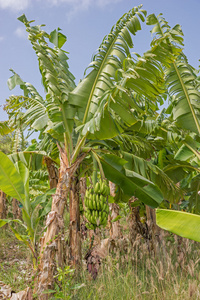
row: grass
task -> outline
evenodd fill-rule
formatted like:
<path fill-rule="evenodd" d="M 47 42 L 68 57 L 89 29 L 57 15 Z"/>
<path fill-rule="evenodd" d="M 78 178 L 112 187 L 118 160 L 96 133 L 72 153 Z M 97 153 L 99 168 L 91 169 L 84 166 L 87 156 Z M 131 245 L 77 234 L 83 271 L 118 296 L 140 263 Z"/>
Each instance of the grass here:
<path fill-rule="evenodd" d="M 27 287 L 28 279 L 32 270 L 31 267 L 31 259 L 28 251 L 24 244 L 18 241 L 14 235 L 8 228 L 6 229 L 2 228 L 0 232 L 0 242 L 1 240 L 0 247 L 0 281 L 7 285 L 11 286 L 13 290 L 17 292 L 26 288 Z"/>
<path fill-rule="evenodd" d="M 141 239 L 136 240 L 134 245 L 112 251 L 107 258 L 103 260 L 97 279 L 93 280 L 85 267 L 74 277 L 66 283 L 65 290 L 69 291 L 69 299 L 78 300 L 141 300 L 177 300 L 200 299 L 200 288 L 199 284 L 200 278 L 200 251 L 198 243 L 184 239 L 177 238 L 177 236 L 167 234 L 164 238 L 164 242 L 157 257 L 154 257 L 152 253 L 149 253 L 147 245 L 145 241 Z M 0 281 L 10 285 L 16 292 L 22 290 L 30 285 L 31 271 L 31 259 L 26 247 L 16 239 L 10 231 L 7 229 L 0 232 Z M 78 283 L 83 285 L 80 289 L 71 289 Z M 87 248 L 87 242 L 84 242 L 84 252 Z M 65 299 L 63 298 L 56 298 L 52 296 L 52 299 Z M 61 291 L 64 286 L 61 285 Z"/>
<path fill-rule="evenodd" d="M 200 289 L 198 285 L 199 279 L 198 272 L 192 276 L 185 270 L 181 270 L 180 268 L 168 270 L 160 264 L 155 264 L 150 258 L 145 265 L 145 263 L 134 266 L 129 265 L 125 268 L 121 268 L 117 269 L 113 267 L 109 269 L 104 268 L 95 282 L 89 280 L 87 273 L 83 273 L 79 280 L 80 282 L 84 282 L 85 286 L 76 293 L 71 299 L 78 299 L 82 300 L 86 299 L 97 300 L 104 299 L 108 300 L 121 299 L 127 300 L 136 299 L 140 300 L 147 299 L 170 299 L 200 299 Z"/>
<path fill-rule="evenodd" d="M 85 285 L 72 296 L 72 299 L 89 300 L 132 300 L 136 299 L 141 300 L 145 299 L 158 300 L 175 300 L 200 299 L 200 289 L 199 285 L 200 275 L 200 255 L 199 244 L 184 239 L 182 242 L 182 250 L 177 254 L 177 241 L 171 242 L 167 242 L 165 256 L 160 250 L 160 256 L 155 258 L 144 249 L 144 251 L 137 249 L 131 249 L 130 253 L 125 255 L 124 261 L 119 262 L 117 258 L 108 257 L 103 264 L 99 275 L 94 282 L 85 270 L 76 280 Z"/>

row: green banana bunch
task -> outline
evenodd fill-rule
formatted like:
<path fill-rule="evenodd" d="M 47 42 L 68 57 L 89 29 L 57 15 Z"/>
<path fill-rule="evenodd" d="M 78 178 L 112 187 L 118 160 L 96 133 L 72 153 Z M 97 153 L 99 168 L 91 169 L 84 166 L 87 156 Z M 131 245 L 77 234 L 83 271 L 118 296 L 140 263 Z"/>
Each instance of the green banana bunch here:
<path fill-rule="evenodd" d="M 84 202 L 85 202 L 85 209 L 86 207 L 84 214 L 90 224 L 88 224 L 88 228 L 90 229 L 94 229 L 99 226 L 104 225 L 102 226 L 106 226 L 109 212 L 109 205 L 108 207 L 107 197 L 110 193 L 110 191 L 109 187 L 105 181 L 100 180 L 100 181 L 95 184 L 94 188 L 89 188 L 91 189 L 86 190 Z"/>

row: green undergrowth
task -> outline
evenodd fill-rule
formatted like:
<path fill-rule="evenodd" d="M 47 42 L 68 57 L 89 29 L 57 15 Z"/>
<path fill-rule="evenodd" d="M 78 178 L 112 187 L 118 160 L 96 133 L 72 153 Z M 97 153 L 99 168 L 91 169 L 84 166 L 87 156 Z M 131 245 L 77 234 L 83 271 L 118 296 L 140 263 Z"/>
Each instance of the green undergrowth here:
<path fill-rule="evenodd" d="M 114 261 L 106 262 L 102 268 L 99 275 L 95 281 L 91 280 L 87 272 L 83 272 L 77 280 L 85 284 L 71 299 L 90 300 L 103 300 L 101 299 L 110 300 L 124 299 L 129 300 L 136 299 L 140 300 L 147 299 L 163 299 L 167 300 L 178 299 L 182 300 L 193 299 L 200 299 L 200 288 L 198 283 L 200 279 L 200 268 L 197 257 L 195 262 L 191 260 L 188 265 L 182 266 L 178 263 L 176 264 L 177 261 L 173 261 L 168 258 L 165 262 L 161 261 L 156 262 L 153 258 L 147 258 L 147 257 L 134 264 L 129 263 L 125 266 L 118 267 Z"/>
<path fill-rule="evenodd" d="M 29 278 L 32 271 L 31 258 L 26 246 L 22 242 L 18 241 L 12 232 L 7 228 L 5 228 L 0 231 L 0 279 L 3 283 L 12 287 L 12 290 L 17 292 L 26 288 L 29 282 Z"/>
<path fill-rule="evenodd" d="M 122 300 L 141 300 L 145 299 L 166 300 L 175 300 L 200 299 L 200 288 L 199 284 L 200 278 L 200 252 L 199 243 L 183 239 L 172 234 L 168 234 L 163 238 L 163 242 L 156 256 L 151 252 L 149 252 L 146 242 L 143 240 L 135 244 L 126 251 L 121 250 L 107 257 L 102 263 L 97 279 L 94 281 L 88 273 L 87 270 L 80 272 L 76 282 L 83 283 L 83 287 L 75 292 L 71 299 L 84 300 Z"/>
<path fill-rule="evenodd" d="M 200 251 L 198 243 L 184 239 L 180 240 L 178 237 L 171 234 L 164 237 L 164 242 L 160 251 L 156 257 L 148 249 L 146 242 L 142 239 L 124 251 L 113 252 L 103 260 L 96 280 L 93 280 L 91 276 L 86 269 L 85 263 L 83 261 L 83 268 L 76 274 L 70 272 L 66 269 L 66 277 L 62 281 L 58 282 L 56 295 L 49 293 L 49 299 L 98 300 L 136 300 L 150 299 L 161 300 L 177 300 L 200 299 L 200 288 L 199 284 L 200 278 Z M 31 264 L 31 257 L 25 246 L 17 240 L 8 228 L 0 232 L 0 280 L 11 286 L 13 290 L 17 292 L 30 286 L 32 269 Z M 83 244 L 83 252 L 85 252 L 87 247 L 87 240 Z"/>

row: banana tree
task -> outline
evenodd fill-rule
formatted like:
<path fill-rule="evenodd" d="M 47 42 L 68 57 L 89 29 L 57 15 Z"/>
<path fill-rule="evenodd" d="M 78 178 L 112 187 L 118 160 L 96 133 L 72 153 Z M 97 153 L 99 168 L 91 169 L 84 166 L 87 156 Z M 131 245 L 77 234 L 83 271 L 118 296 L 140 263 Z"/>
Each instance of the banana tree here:
<path fill-rule="evenodd" d="M 40 219 L 44 214 L 38 215 L 38 205 L 44 202 L 45 195 L 41 197 L 36 198 L 35 201 L 31 201 L 29 193 L 29 171 L 22 162 L 20 162 L 13 164 L 6 154 L 0 151 L 0 189 L 7 195 L 12 197 L 16 199 L 21 203 L 22 207 L 22 213 L 23 221 L 16 219 L 0 219 L 0 227 L 4 226 L 5 224 L 9 224 L 9 226 L 15 235 L 17 239 L 21 241 L 27 246 L 28 246 L 32 254 L 34 268 L 36 269 L 36 264 L 38 255 L 36 245 L 37 229 Z M 20 224 L 26 231 L 26 235 L 20 234 L 13 226 L 14 222 Z M 52 195 L 53 191 L 54 190 L 46 193 Z"/>
<path fill-rule="evenodd" d="M 200 130 L 199 107 L 200 94 L 199 91 L 199 79 L 197 76 L 197 72 L 188 62 L 186 57 L 182 51 L 181 51 L 179 56 L 165 69 L 166 77 L 166 81 L 169 99 L 171 103 L 167 111 L 171 113 L 171 120 L 179 130 L 179 148 L 176 152 L 174 158 L 182 162 L 186 165 L 190 162 L 190 167 L 197 169 L 186 178 L 189 182 L 190 206 L 194 205 L 193 208 L 198 213 L 199 201 L 199 169 L 198 171 L 200 155 L 199 154 L 199 136 Z M 199 217 L 200 216 L 180 211 L 157 209 L 156 214 L 156 223 L 162 228 L 184 237 L 199 241 Z M 156 25 L 152 31 L 156 35 L 155 39 L 152 43 L 152 45 L 156 45 L 156 39 L 163 38 L 169 31 L 165 29 L 169 26 L 163 19 L 155 17 L 153 14 L 150 19 L 150 23 Z M 172 34 L 168 34 L 168 39 L 166 40 L 169 46 L 174 39 L 174 32 L 176 34 L 177 26 Z M 182 43 L 182 39 L 180 37 L 178 42 Z M 176 167 L 176 162 L 173 168 Z"/>
<path fill-rule="evenodd" d="M 56 260 L 59 265 L 63 265 L 63 248 L 61 236 L 63 228 L 63 213 L 68 194 L 70 193 L 70 250 L 71 260 L 75 263 L 80 263 L 79 199 L 77 195 L 78 175 L 81 164 L 88 155 L 93 155 L 106 178 L 119 185 L 125 194 L 129 196 L 135 195 L 149 205 L 155 208 L 163 199 L 162 193 L 153 182 L 132 170 L 125 169 L 126 160 L 117 156 L 111 152 L 105 154 L 97 149 L 95 140 L 101 141 L 115 137 L 138 122 L 140 114 L 144 114 L 144 107 L 157 107 L 157 98 L 165 91 L 163 66 L 169 65 L 176 57 L 180 50 L 173 42 L 170 46 L 166 43 L 167 35 L 161 39 L 142 57 L 138 56 L 136 60 L 131 57 L 130 49 L 133 45 L 130 33 L 134 34 L 141 29 L 140 21 L 145 21 L 146 12 L 139 7 L 131 10 L 120 19 L 104 39 L 94 56 L 84 79 L 75 88 L 74 79 L 68 68 L 66 52 L 61 49 L 67 38 L 58 29 L 48 34 L 39 26 L 31 26 L 29 22 L 24 15 L 19 18 L 25 25 L 29 34 L 29 38 L 37 55 L 43 83 L 47 97 L 43 99 L 32 85 L 24 82 L 13 70 L 13 75 L 8 82 L 10 90 L 18 83 L 24 92 L 24 96 L 17 97 L 13 96 L 9 99 L 8 108 L 12 107 L 13 111 L 19 108 L 26 108 L 23 118 L 26 124 L 36 130 L 40 130 L 43 136 L 50 137 L 49 141 L 56 143 L 60 154 L 60 167 L 59 178 L 56 192 L 53 198 L 51 211 L 48 215 L 46 223 L 46 231 L 41 241 L 39 276 L 37 291 L 40 299 L 48 299 L 43 291 L 52 286 Z M 176 42 L 181 38 L 178 31 L 174 34 Z M 51 48 L 47 41 L 52 42 L 55 47 Z M 144 104 L 141 108 L 139 104 L 141 99 Z M 152 23 L 152 17 L 148 19 L 148 24 Z"/>

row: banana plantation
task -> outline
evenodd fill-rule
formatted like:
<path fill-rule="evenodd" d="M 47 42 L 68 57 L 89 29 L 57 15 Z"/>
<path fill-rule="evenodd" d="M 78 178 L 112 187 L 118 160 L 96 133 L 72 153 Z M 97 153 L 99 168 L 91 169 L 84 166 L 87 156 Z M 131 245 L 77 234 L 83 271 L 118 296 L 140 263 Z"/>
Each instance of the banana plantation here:
<path fill-rule="evenodd" d="M 77 84 L 68 64 L 68 53 L 65 49 L 66 36 L 58 29 L 48 33 L 43 25 L 36 25 L 24 15 L 18 18 L 28 33 L 28 38 L 37 57 L 44 95 L 40 94 L 32 84 L 25 81 L 13 70 L 8 82 L 9 90 L 19 86 L 22 94 L 9 96 L 4 106 L 9 120 L 0 123 L 0 299 L 107 299 L 200 299 L 199 277 L 200 207 L 200 151 L 200 79 L 198 71 L 190 65 L 184 51 L 184 38 L 180 25 L 170 26 L 162 15 L 149 14 L 140 6 L 132 9 L 121 17 L 104 38 L 84 73 L 84 77 Z M 134 36 L 141 30 L 142 22 L 152 36 L 151 44 L 144 54 L 133 53 Z"/>

